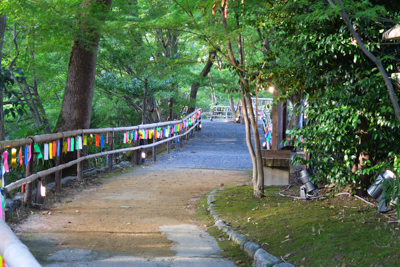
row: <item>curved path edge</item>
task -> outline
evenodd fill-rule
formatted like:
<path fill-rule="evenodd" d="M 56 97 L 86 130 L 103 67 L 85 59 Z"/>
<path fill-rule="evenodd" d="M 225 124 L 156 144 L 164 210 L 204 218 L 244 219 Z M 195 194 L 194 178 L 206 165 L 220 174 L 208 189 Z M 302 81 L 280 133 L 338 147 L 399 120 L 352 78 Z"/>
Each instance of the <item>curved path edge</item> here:
<path fill-rule="evenodd" d="M 229 226 L 219 217 L 218 213 L 214 209 L 215 205 L 213 204 L 216 200 L 216 194 L 219 190 L 223 190 L 225 188 L 221 188 L 211 191 L 207 198 L 208 208 L 210 213 L 214 218 L 214 225 L 224 232 L 228 235 L 230 240 L 240 245 L 240 248 L 246 252 L 248 256 L 254 260 L 253 266 L 258 267 L 295 267 L 292 264 L 284 262 L 278 258 L 269 253 L 263 249 L 257 244 L 246 239 L 244 235 L 236 232 L 233 228 Z"/>

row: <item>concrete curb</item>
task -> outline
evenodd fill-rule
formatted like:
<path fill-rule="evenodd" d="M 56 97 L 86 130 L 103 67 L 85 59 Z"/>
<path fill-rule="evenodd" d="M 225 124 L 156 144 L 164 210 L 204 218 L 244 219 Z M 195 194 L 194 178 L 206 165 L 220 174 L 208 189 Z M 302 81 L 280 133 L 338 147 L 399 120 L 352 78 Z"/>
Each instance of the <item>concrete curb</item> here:
<path fill-rule="evenodd" d="M 295 267 L 292 264 L 284 262 L 278 258 L 270 254 L 255 243 L 247 240 L 244 235 L 236 232 L 233 228 L 229 226 L 222 220 L 214 209 L 216 204 L 212 204 L 217 200 L 215 195 L 219 190 L 223 190 L 223 188 L 220 189 L 216 189 L 211 192 L 207 198 L 208 209 L 214 218 L 214 223 L 217 227 L 228 235 L 230 240 L 240 245 L 240 248 L 246 252 L 250 258 L 254 260 L 253 266 L 258 267 Z"/>

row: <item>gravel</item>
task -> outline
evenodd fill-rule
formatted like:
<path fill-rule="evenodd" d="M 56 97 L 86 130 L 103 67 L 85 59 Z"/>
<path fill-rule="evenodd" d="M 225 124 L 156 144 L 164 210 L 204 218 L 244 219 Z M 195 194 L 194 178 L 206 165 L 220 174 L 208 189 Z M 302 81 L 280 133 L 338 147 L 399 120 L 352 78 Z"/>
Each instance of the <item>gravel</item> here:
<path fill-rule="evenodd" d="M 213 122 L 202 120 L 202 130 L 195 133 L 196 138 L 190 138 L 188 142 L 184 141 L 183 148 L 176 148 L 173 153 L 160 155 L 157 159 L 156 165 L 162 167 L 170 166 L 173 162 L 173 167 L 184 168 L 193 168 L 241 170 L 252 170 L 252 163 L 245 139 L 245 125 L 232 122 Z M 259 128 L 260 139 L 263 133 Z"/>

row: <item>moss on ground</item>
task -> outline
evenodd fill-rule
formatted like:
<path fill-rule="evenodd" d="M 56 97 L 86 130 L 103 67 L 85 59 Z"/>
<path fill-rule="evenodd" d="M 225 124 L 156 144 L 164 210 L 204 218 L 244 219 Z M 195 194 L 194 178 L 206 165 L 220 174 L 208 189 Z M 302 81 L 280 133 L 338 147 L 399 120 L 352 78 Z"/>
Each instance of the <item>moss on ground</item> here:
<path fill-rule="evenodd" d="M 378 214 L 375 208 L 351 196 L 342 196 L 329 198 L 324 200 L 306 201 L 278 196 L 279 187 L 266 187 L 265 192 L 266 197 L 261 199 L 252 197 L 252 186 L 237 186 L 217 192 L 216 210 L 223 219 L 240 233 L 247 235 L 247 239 L 259 244 L 268 252 L 286 261 L 298 266 L 399 266 L 400 258 L 400 232 L 398 224 L 387 224 L 385 215 Z M 207 206 L 203 200 L 199 205 Z M 209 217 L 209 225 L 213 219 Z"/>

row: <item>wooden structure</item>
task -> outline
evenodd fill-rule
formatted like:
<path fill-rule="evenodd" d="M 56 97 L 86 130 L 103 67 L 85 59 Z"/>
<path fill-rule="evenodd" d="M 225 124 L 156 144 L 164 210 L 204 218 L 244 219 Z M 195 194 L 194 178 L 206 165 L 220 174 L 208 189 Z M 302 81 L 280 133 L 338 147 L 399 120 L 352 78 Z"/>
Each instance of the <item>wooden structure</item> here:
<path fill-rule="evenodd" d="M 400 40 L 400 24 L 394 27 L 383 33 L 382 39 L 387 40 Z"/>
<path fill-rule="evenodd" d="M 26 166 L 26 177 L 4 186 L 1 192 L 4 197 L 9 192 L 21 186 L 25 193 L 24 202 L 30 205 L 33 199 L 32 192 L 33 186 L 33 182 L 51 174 L 55 173 L 55 188 L 58 192 L 61 188 L 61 173 L 63 169 L 76 165 L 77 167 L 77 180 L 83 179 L 83 162 L 89 159 L 108 155 L 109 169 L 113 169 L 113 155 L 117 153 L 124 153 L 130 151 L 136 151 L 135 159 L 140 159 L 140 154 L 143 149 L 153 148 L 153 160 L 156 161 L 156 146 L 167 142 L 168 153 L 170 149 L 171 140 L 178 139 L 181 147 L 184 136 L 188 140 L 189 134 L 193 134 L 193 130 L 201 130 L 201 122 L 202 110 L 198 109 L 180 120 L 134 126 L 114 128 L 90 129 L 77 130 L 59 133 L 32 136 L 24 139 L 0 141 L 0 150 L 23 147 L 27 146 L 30 150 L 29 153 L 32 157 Z M 96 146 L 99 147 L 98 140 L 98 134 L 105 134 L 108 138 L 108 143 L 104 140 L 108 145 L 108 151 L 104 151 L 94 154 L 84 155 L 83 150 L 77 147 L 77 159 L 64 164 L 62 158 L 63 145 L 64 141 L 70 138 L 75 138 L 76 141 L 81 140 L 84 136 L 93 141 L 91 136 L 96 134 Z M 53 156 L 57 166 L 35 173 L 34 172 L 35 158 L 38 152 L 34 150 L 34 145 L 41 143 L 49 143 L 50 142 L 57 142 L 61 145 L 59 156 Z M 162 127 L 169 129 L 177 129 L 157 140 L 153 134 L 153 143 L 149 144 L 141 144 L 138 137 L 136 144 L 129 142 L 134 139 L 131 134 L 136 130 L 137 134 L 140 130 L 150 130 L 154 132 Z M 121 140 L 130 140 L 126 143 L 128 147 L 114 150 L 114 146 L 117 132 Z M 36 197 L 36 201 L 43 202 L 39 193 Z M 126 136 L 129 134 L 132 138 Z M 89 145 L 89 139 L 86 144 Z"/>

